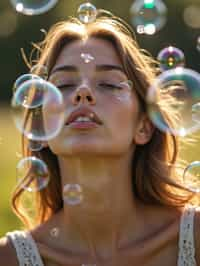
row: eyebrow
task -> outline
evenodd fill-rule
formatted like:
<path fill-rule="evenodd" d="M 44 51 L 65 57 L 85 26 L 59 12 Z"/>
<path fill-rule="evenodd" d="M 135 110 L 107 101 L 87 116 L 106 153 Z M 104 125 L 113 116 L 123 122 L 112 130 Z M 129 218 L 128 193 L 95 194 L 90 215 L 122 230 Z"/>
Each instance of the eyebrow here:
<path fill-rule="evenodd" d="M 109 71 L 116 70 L 120 71 L 125 74 L 124 70 L 122 66 L 118 65 L 102 64 L 104 65 L 96 65 L 96 70 L 97 72 L 102 71 Z M 53 69 L 51 73 L 51 75 L 56 72 L 62 71 L 73 72 L 79 72 L 78 68 L 76 66 L 70 65 L 61 65 L 63 66 L 58 66 Z"/>

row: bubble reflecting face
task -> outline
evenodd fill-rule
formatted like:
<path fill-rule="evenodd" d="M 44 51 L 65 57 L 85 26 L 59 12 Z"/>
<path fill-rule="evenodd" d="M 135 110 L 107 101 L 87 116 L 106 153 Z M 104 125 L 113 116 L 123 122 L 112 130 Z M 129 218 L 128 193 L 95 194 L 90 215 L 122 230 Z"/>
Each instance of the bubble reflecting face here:
<path fill-rule="evenodd" d="M 35 74 L 42 78 L 42 79 L 47 80 L 48 76 L 48 72 L 47 67 L 39 64 L 37 64 L 33 66 L 30 71 L 32 74 Z"/>
<path fill-rule="evenodd" d="M 20 187 L 30 192 L 34 192 L 39 191 L 43 189 L 48 186 L 49 180 L 49 172 L 46 164 L 41 160 L 35 157 L 26 157 L 19 161 L 18 165 L 17 166 L 17 182 Z"/>
<path fill-rule="evenodd" d="M 26 81 L 35 79 L 39 79 L 41 78 L 37 75 L 33 74 L 25 74 L 21 75 L 20 77 L 18 77 L 13 86 L 13 92 L 14 92 Z"/>
<path fill-rule="evenodd" d="M 11 2 L 11 3 L 17 12 L 22 13 L 25 15 L 37 15 L 45 13 L 55 6 L 58 1 L 59 0 L 10 0 Z"/>
<path fill-rule="evenodd" d="M 97 14 L 98 13 L 96 7 L 90 3 L 88 2 L 86 3 L 84 3 L 79 6 L 77 13 L 78 13 L 78 17 L 80 21 L 87 24 L 88 23 L 90 23 L 96 20 Z"/>
<path fill-rule="evenodd" d="M 63 199 L 65 204 L 72 205 L 72 206 L 77 205 L 81 203 L 83 199 L 83 192 L 81 186 L 78 184 L 66 184 L 63 189 Z"/>
<path fill-rule="evenodd" d="M 14 94 L 12 100 L 11 104 L 12 108 L 12 116 L 16 126 L 28 139 L 35 141 L 46 141 L 55 137 L 60 131 L 64 123 L 65 116 L 64 109 L 63 98 L 61 93 L 54 85 L 49 82 L 45 81 L 41 79 L 36 79 L 27 81 L 20 86 Z"/>
<path fill-rule="evenodd" d="M 160 69 L 163 71 L 178 67 L 183 67 L 185 64 L 185 57 L 183 52 L 179 49 L 175 47 L 170 46 L 165 48 L 160 51 L 157 57 L 158 62 L 159 60 L 160 65 Z"/>
<path fill-rule="evenodd" d="M 155 125 L 157 127 L 163 131 L 167 132 L 184 137 L 187 134 L 195 132 L 200 129 L 200 123 L 195 120 L 199 119 L 198 117 L 198 111 L 197 111 L 200 100 L 200 75 L 196 72 L 189 69 L 179 68 L 174 69 L 165 71 L 160 75 L 156 79 L 149 89 L 147 97 L 149 117 Z M 196 119 L 193 119 L 195 115 Z"/>
<path fill-rule="evenodd" d="M 184 171 L 183 178 L 185 186 L 191 190 L 192 191 L 198 193 L 200 193 L 200 161 L 194 161 L 187 166 Z"/>
<path fill-rule="evenodd" d="M 134 1 L 130 9 L 131 17 L 131 21 L 133 25 L 136 29 L 139 34 L 147 34 L 152 35 L 161 29 L 165 25 L 166 21 L 166 17 L 167 9 L 164 3 L 160 0 L 137 0 L 135 1 Z"/>

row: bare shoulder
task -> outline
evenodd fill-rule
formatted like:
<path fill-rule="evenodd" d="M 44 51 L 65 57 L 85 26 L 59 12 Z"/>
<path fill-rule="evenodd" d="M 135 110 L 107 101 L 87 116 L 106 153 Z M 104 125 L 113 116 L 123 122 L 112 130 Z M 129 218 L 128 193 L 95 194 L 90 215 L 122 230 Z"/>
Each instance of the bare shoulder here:
<path fill-rule="evenodd" d="M 195 249 L 196 259 L 197 265 L 200 265 L 200 207 L 199 207 L 195 209 L 197 210 L 195 212 L 194 227 L 194 231 L 195 245 Z"/>
<path fill-rule="evenodd" d="M 1 265 L 17 266 L 19 265 L 18 262 L 15 250 L 11 243 L 8 239 L 8 238 L 5 237 L 0 239 L 0 259 Z"/>

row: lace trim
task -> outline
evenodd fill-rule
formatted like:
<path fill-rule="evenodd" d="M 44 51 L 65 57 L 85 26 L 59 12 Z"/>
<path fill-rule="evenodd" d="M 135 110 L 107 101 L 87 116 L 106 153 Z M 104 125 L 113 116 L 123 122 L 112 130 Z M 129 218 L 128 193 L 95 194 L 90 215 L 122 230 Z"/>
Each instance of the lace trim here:
<path fill-rule="evenodd" d="M 187 206 L 182 215 L 181 220 L 180 226 L 179 245 L 179 246 L 178 266 L 196 266 L 195 255 L 194 235 L 194 221 L 195 207 L 193 206 Z"/>
<path fill-rule="evenodd" d="M 19 266 L 44 266 L 44 265 L 39 254 L 37 247 L 30 233 L 22 231 L 13 231 L 15 232 L 10 232 L 5 235 L 10 239 L 14 246 L 16 250 L 17 256 L 19 262 Z"/>

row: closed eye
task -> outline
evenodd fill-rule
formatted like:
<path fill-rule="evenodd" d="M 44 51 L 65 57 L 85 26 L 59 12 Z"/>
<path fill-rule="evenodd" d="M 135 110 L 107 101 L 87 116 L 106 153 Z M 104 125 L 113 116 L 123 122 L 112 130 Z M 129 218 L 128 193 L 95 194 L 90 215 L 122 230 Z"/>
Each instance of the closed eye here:
<path fill-rule="evenodd" d="M 122 89 L 122 87 L 118 85 L 109 83 L 101 83 L 97 85 L 99 86 L 98 87 L 105 89 L 111 89 L 109 90 L 116 89 Z"/>
<path fill-rule="evenodd" d="M 57 88 L 61 90 L 70 89 L 76 88 L 76 86 L 78 85 L 74 84 L 70 83 L 72 84 L 67 84 L 57 85 Z"/>

